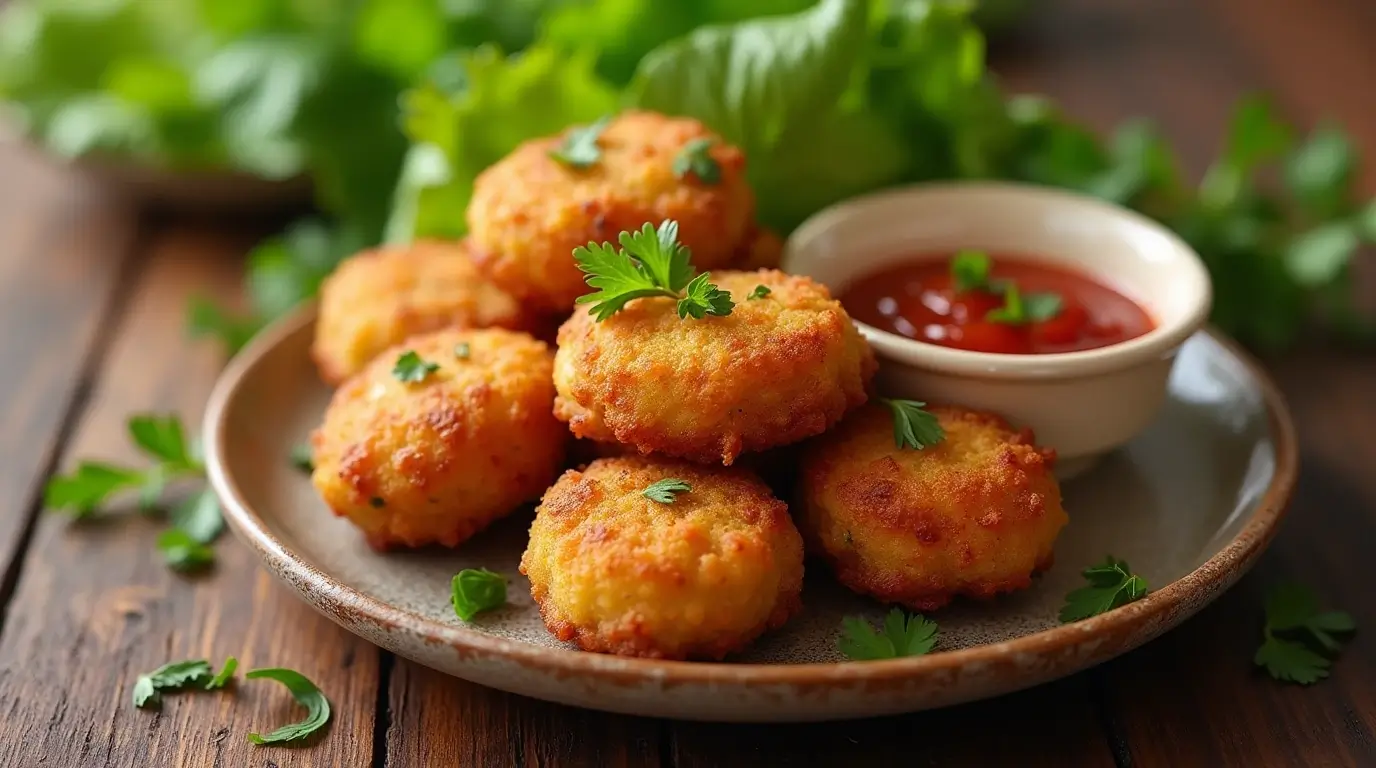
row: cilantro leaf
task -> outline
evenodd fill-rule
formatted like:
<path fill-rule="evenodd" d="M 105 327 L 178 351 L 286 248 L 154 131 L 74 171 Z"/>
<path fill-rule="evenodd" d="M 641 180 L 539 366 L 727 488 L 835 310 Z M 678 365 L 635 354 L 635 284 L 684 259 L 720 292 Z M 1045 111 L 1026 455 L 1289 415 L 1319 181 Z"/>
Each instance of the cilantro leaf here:
<path fill-rule="evenodd" d="M 130 417 L 127 423 L 128 430 L 133 442 L 151 456 L 174 468 L 199 468 L 199 462 L 194 456 L 186 439 L 180 418 L 175 415 L 138 414 Z"/>
<path fill-rule="evenodd" d="M 762 284 L 756 286 L 748 296 L 747 300 L 752 300 L 767 298 L 773 292 L 770 288 Z"/>
<path fill-rule="evenodd" d="M 895 658 L 897 652 L 891 640 L 885 635 L 875 631 L 869 622 L 859 617 L 843 617 L 842 622 L 842 633 L 838 643 L 839 651 L 848 658 L 855 661 Z"/>
<path fill-rule="evenodd" d="M 200 570 L 214 563 L 215 558 L 214 549 L 198 541 L 190 534 L 178 528 L 172 528 L 163 532 L 157 539 L 157 547 L 163 554 L 165 563 L 174 570 L 187 572 Z"/>
<path fill-rule="evenodd" d="M 672 168 L 676 176 L 681 179 L 691 173 L 705 184 L 714 185 L 719 183 L 721 178 L 721 167 L 708 151 L 715 140 L 700 136 L 688 142 L 675 157 Z"/>
<path fill-rule="evenodd" d="M 1339 215 L 1343 212 L 1356 166 L 1356 153 L 1350 140 L 1342 130 L 1331 124 L 1321 124 L 1287 160 L 1284 167 L 1284 178 L 1296 201 L 1312 215 L 1322 218 Z"/>
<path fill-rule="evenodd" d="M 1253 659 L 1255 664 L 1264 668 L 1276 680 L 1298 683 L 1308 685 L 1328 677 L 1331 660 L 1309 649 L 1303 643 L 1280 639 L 1267 632 L 1263 643 L 1258 649 Z"/>
<path fill-rule="evenodd" d="M 1062 311 L 1063 299 L 1059 294 L 1044 292 L 1033 292 L 1023 297 L 1023 303 L 1026 319 L 1030 322 L 1041 322 L 1055 318 Z"/>
<path fill-rule="evenodd" d="M 923 449 L 937 444 L 945 438 L 945 433 L 936 416 L 925 409 L 926 402 L 885 398 L 880 400 L 889 407 L 894 417 L 894 434 L 897 447 L 902 448 Z"/>
<path fill-rule="evenodd" d="M 876 632 L 870 623 L 859 617 L 845 617 L 842 621 L 842 633 L 838 646 L 840 651 L 851 660 L 861 661 L 924 655 L 932 650 L 938 640 L 938 624 L 918 614 L 906 614 L 902 610 L 894 608 L 886 615 L 882 632 Z"/>
<path fill-rule="evenodd" d="M 1253 661 L 1278 680 L 1310 684 L 1328 675 L 1332 655 L 1341 649 L 1341 643 L 1332 633 L 1347 633 L 1355 630 L 1355 622 L 1349 614 L 1339 611 L 1321 611 L 1318 598 L 1310 589 L 1298 584 L 1281 584 L 1269 591 L 1265 605 L 1266 622 L 1263 631 L 1263 642 Z"/>
<path fill-rule="evenodd" d="M 73 474 L 53 476 L 46 485 L 44 503 L 50 509 L 68 509 L 76 519 L 87 518 L 110 496 L 118 491 L 143 486 L 147 479 L 147 473 L 98 462 L 86 461 L 80 463 Z"/>
<path fill-rule="evenodd" d="M 1003 292 L 1004 302 L 1003 306 L 988 311 L 984 318 L 987 322 L 1015 325 L 1026 323 L 1028 318 L 1021 294 L 1016 284 L 1010 281 L 1005 283 Z"/>
<path fill-rule="evenodd" d="M 464 569 L 454 576 L 451 583 L 451 601 L 456 615 L 465 622 L 472 621 L 479 613 L 499 607 L 506 603 L 507 587 L 506 579 L 501 575 L 486 569 Z"/>
<path fill-rule="evenodd" d="M 133 704 L 138 708 L 161 705 L 162 692 L 179 689 L 212 678 L 212 668 L 206 660 L 189 660 L 169 663 L 137 678 L 132 695 Z"/>
<path fill-rule="evenodd" d="M 257 745 L 293 741 L 305 738 L 323 728 L 329 721 L 331 714 L 329 701 L 315 684 L 307 678 L 294 670 L 279 668 L 269 668 L 250 671 L 245 675 L 246 679 L 273 679 L 285 685 L 299 704 L 308 709 L 305 720 L 280 727 L 267 734 L 249 733 L 248 740 Z"/>
<path fill-rule="evenodd" d="M 233 677 L 238 665 L 237 658 L 230 656 L 226 660 L 220 671 L 212 678 L 204 684 L 204 690 L 212 690 L 223 688 Z"/>
<path fill-rule="evenodd" d="M 609 116 L 605 116 L 590 125 L 571 128 L 566 132 L 563 140 L 559 146 L 549 152 L 551 157 L 569 166 L 581 169 L 589 167 L 597 162 L 601 156 L 601 149 L 597 142 L 611 120 Z"/>
<path fill-rule="evenodd" d="M 573 256 L 588 285 L 597 291 L 578 297 L 577 303 L 593 303 L 592 314 L 600 322 L 619 311 L 633 299 L 660 296 L 677 299 L 677 309 L 680 319 L 690 315 L 699 320 L 707 314 L 728 315 L 734 306 L 729 293 L 708 282 L 706 273 L 695 277 L 688 250 L 678 242 L 678 223 L 672 220 L 664 220 L 657 229 L 647 223 L 638 231 L 621 233 L 619 240 L 622 247 L 619 251 L 609 243 L 592 243 L 574 249 Z"/>
<path fill-rule="evenodd" d="M 313 454 L 313 448 L 311 444 L 307 443 L 302 443 L 293 446 L 290 457 L 292 465 L 297 469 L 304 473 L 308 474 L 314 471 Z"/>
<path fill-rule="evenodd" d="M 394 378 L 404 383 L 417 383 L 422 382 L 439 369 L 439 365 L 422 359 L 415 351 L 409 350 L 399 356 L 392 371 Z"/>
<path fill-rule="evenodd" d="M 734 302 L 729 292 L 721 289 L 708 282 L 709 273 L 701 273 L 694 278 L 687 285 L 685 297 L 678 301 L 677 312 L 680 318 L 691 316 L 696 319 L 702 319 L 705 315 L 724 316 L 729 315 L 734 307 Z"/>
<path fill-rule="evenodd" d="M 200 544 L 210 544 L 222 533 L 224 523 L 218 499 L 212 490 L 205 489 L 185 500 L 172 511 L 171 522 L 176 529 L 183 531 L 193 540 Z"/>
<path fill-rule="evenodd" d="M 1059 617 L 1062 623 L 1069 623 L 1098 615 L 1139 599 L 1148 593 L 1147 581 L 1132 573 L 1128 563 L 1109 555 L 1102 564 L 1087 568 L 1081 573 L 1090 585 L 1070 592 L 1066 598 L 1066 605 L 1062 607 Z"/>
<path fill-rule="evenodd" d="M 690 492 L 691 488 L 690 484 L 678 478 L 664 478 L 653 483 L 642 491 L 642 495 L 646 498 L 661 504 L 670 504 L 675 502 L 677 493 Z"/>
<path fill-rule="evenodd" d="M 990 282 L 991 258 L 985 251 L 967 249 L 957 252 L 950 262 L 950 272 L 956 292 L 964 292 L 978 290 L 989 290 Z"/>

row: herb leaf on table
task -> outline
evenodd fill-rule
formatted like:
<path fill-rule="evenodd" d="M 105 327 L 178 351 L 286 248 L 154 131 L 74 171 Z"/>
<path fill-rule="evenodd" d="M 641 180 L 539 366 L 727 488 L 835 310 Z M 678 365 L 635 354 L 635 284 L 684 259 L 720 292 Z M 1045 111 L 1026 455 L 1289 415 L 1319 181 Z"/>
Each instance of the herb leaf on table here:
<path fill-rule="evenodd" d="M 1264 668 L 1274 679 L 1308 685 L 1328 677 L 1333 658 L 1341 650 L 1342 642 L 1333 635 L 1355 632 L 1355 621 L 1346 612 L 1321 610 L 1317 596 L 1306 587 L 1296 584 L 1281 584 L 1268 593 L 1265 608 L 1265 624 L 1263 628 L 1263 642 L 1254 656 L 1254 664 Z"/>

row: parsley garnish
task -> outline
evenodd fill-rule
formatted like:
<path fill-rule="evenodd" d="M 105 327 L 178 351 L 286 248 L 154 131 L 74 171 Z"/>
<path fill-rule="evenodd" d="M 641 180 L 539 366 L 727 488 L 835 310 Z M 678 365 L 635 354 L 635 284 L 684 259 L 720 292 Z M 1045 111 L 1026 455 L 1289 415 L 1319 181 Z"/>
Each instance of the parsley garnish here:
<path fill-rule="evenodd" d="M 129 418 L 127 428 L 131 439 L 141 451 L 157 462 L 143 471 L 97 462 L 81 462 L 73 474 L 54 476 L 45 487 L 45 504 L 51 509 L 68 509 L 77 520 L 87 518 L 113 495 L 121 491 L 138 489 L 141 507 L 148 509 L 158 506 L 167 483 L 182 478 L 204 476 L 204 468 L 197 443 L 187 439 L 179 418 L 174 415 L 139 414 Z M 158 538 L 157 545 L 168 565 L 178 570 L 192 570 L 213 563 L 215 553 L 209 546 L 222 531 L 223 521 L 218 501 L 210 490 L 202 490 L 177 505 L 170 513 L 171 528 Z"/>
<path fill-rule="evenodd" d="M 220 671 L 211 679 L 204 684 L 204 690 L 214 690 L 222 688 L 232 679 L 237 668 L 238 664 L 237 658 L 230 656 L 226 660 Z"/>
<path fill-rule="evenodd" d="M 935 415 L 925 410 L 926 402 L 884 398 L 880 400 L 891 409 L 894 419 L 894 436 L 897 447 L 906 448 L 921 449 L 932 446 L 942 441 L 946 435 Z"/>
<path fill-rule="evenodd" d="M 1128 564 L 1109 555 L 1102 564 L 1086 568 L 1081 574 L 1090 584 L 1069 593 L 1059 615 L 1061 623 L 1069 623 L 1098 615 L 1139 599 L 1148 593 L 1147 583 L 1143 578 L 1132 573 Z"/>
<path fill-rule="evenodd" d="M 293 446 L 291 453 L 291 461 L 294 467 L 304 473 L 310 473 L 314 471 L 313 456 L 313 447 L 308 443 L 304 443 Z"/>
<path fill-rule="evenodd" d="M 204 659 L 169 663 L 150 673 L 139 676 L 133 690 L 133 702 L 136 707 L 155 706 L 160 705 L 162 690 L 175 690 L 202 679 L 212 677 L 212 668 Z"/>
<path fill-rule="evenodd" d="M 991 259 L 985 251 L 965 249 L 956 253 L 950 264 L 950 272 L 956 292 L 963 292 L 979 290 L 991 290 L 989 278 L 991 266 Z"/>
<path fill-rule="evenodd" d="M 161 705 L 162 692 L 181 689 L 189 685 L 211 679 L 213 672 L 208 662 L 204 660 L 188 660 L 169 663 L 151 672 L 138 677 L 132 693 L 133 704 L 138 708 Z"/>
<path fill-rule="evenodd" d="M 721 174 L 720 166 L 709 152 L 713 139 L 700 137 L 688 142 L 676 156 L 672 167 L 675 174 L 680 179 L 691 173 L 705 184 L 714 185 L 720 182 Z"/>
<path fill-rule="evenodd" d="M 576 299 L 578 304 L 594 302 L 592 312 L 599 322 L 623 309 L 632 299 L 661 296 L 676 299 L 678 316 L 682 318 L 689 316 L 699 319 L 709 314 L 721 316 L 730 314 L 734 304 L 729 293 L 708 282 L 708 273 L 697 275 L 690 262 L 690 251 L 678 242 L 678 223 L 672 220 L 664 220 L 656 230 L 647 222 L 639 232 L 622 232 L 619 237 L 622 248 L 618 249 L 609 243 L 593 243 L 574 249 L 573 255 L 589 286 L 599 290 Z"/>
<path fill-rule="evenodd" d="M 411 350 L 404 353 L 398 357 L 392 372 L 395 378 L 404 383 L 417 383 L 422 382 L 440 368 L 438 364 L 423 360 L 415 351 Z"/>
<path fill-rule="evenodd" d="M 157 540 L 157 547 L 162 553 L 166 564 L 174 570 L 188 572 L 199 570 L 213 564 L 215 556 L 212 548 L 198 541 L 185 531 L 173 527 L 160 534 Z"/>
<path fill-rule="evenodd" d="M 1328 677 L 1333 658 L 1342 646 L 1332 633 L 1348 633 L 1355 630 L 1355 623 L 1349 614 L 1339 611 L 1321 611 L 1317 598 L 1311 590 L 1295 583 L 1275 587 L 1268 595 L 1265 608 L 1266 620 L 1263 630 L 1263 642 L 1254 656 L 1254 663 L 1264 668 L 1274 679 L 1308 685 Z"/>
<path fill-rule="evenodd" d="M 471 355 L 471 346 L 469 342 L 461 342 L 454 347 L 454 354 L 457 360 L 468 360 Z"/>
<path fill-rule="evenodd" d="M 179 477 L 203 475 L 204 469 L 194 444 L 187 441 L 179 418 L 174 415 L 139 414 L 130 417 L 127 426 L 130 438 L 144 453 L 158 463 L 148 470 L 135 470 L 98 462 L 82 462 L 73 474 L 53 476 L 45 488 L 45 505 L 53 509 L 68 509 L 78 519 L 87 517 L 113 494 L 123 490 L 139 489 L 142 506 L 149 508 L 155 505 L 168 482 Z"/>
<path fill-rule="evenodd" d="M 464 569 L 454 576 L 451 585 L 451 601 L 456 615 L 465 622 L 471 621 L 479 613 L 499 607 L 506 603 L 507 584 L 505 578 L 499 574 L 486 569 Z"/>
<path fill-rule="evenodd" d="M 856 661 L 886 659 L 907 656 L 919 656 L 928 653 L 936 645 L 938 638 L 938 624 L 917 614 L 906 615 L 902 610 L 895 608 L 886 616 L 882 632 L 877 632 L 868 621 L 858 617 L 845 617 L 842 621 L 842 632 L 838 645 L 840 651 L 848 658 Z"/>
<path fill-rule="evenodd" d="M 296 700 L 307 709 L 307 716 L 301 722 L 285 725 L 265 735 L 249 732 L 247 740 L 258 745 L 298 740 L 313 734 L 329 722 L 331 711 L 328 700 L 316 685 L 307 678 L 294 670 L 279 668 L 250 670 L 246 675 L 247 680 L 264 678 L 275 680 L 286 686 Z"/>
<path fill-rule="evenodd" d="M 567 131 L 561 144 L 549 152 L 550 157 L 574 168 L 586 168 L 597 162 L 602 155 L 598 140 L 610 121 L 610 116 L 605 116 L 591 125 L 573 127 Z"/>
<path fill-rule="evenodd" d="M 747 300 L 762 299 L 771 295 L 772 291 L 770 288 L 762 284 L 755 287 L 749 295 Z"/>
<path fill-rule="evenodd" d="M 642 491 L 642 495 L 646 498 L 661 504 L 670 504 L 675 502 L 677 493 L 687 492 L 691 490 L 691 485 L 681 479 L 673 478 L 664 478 L 653 483 Z"/>
<path fill-rule="evenodd" d="M 989 322 L 1016 325 L 1050 320 L 1060 313 L 1063 301 L 1059 294 L 1036 292 L 1022 296 L 1015 283 L 1008 281 L 1003 286 L 1004 306 L 986 312 L 985 320 Z"/>

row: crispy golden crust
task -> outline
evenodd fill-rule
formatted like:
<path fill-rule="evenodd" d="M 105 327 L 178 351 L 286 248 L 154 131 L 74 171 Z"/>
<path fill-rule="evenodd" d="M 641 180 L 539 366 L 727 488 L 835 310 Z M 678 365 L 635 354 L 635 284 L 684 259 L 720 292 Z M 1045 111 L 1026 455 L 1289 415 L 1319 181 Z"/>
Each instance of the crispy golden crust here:
<path fill-rule="evenodd" d="M 357 524 L 374 547 L 384 549 L 392 545 L 420 546 L 434 542 L 453 547 L 523 503 L 536 499 L 558 473 L 569 436 L 552 414 L 552 356 L 547 346 L 522 333 L 497 329 L 467 330 L 449 329 L 411 339 L 385 352 L 336 392 L 319 429 L 313 435 L 314 463 L 313 483 L 331 510 Z M 421 383 L 402 383 L 391 374 L 397 357 L 409 349 L 441 367 Z M 457 359 L 456 346 L 468 344 L 468 359 Z"/>
<path fill-rule="evenodd" d="M 954 407 L 932 407 L 947 435 L 943 443 L 920 450 L 895 448 L 892 415 L 884 405 L 872 404 L 852 415 L 835 430 L 807 445 L 801 469 L 799 522 L 811 552 L 829 561 L 841 582 L 856 591 L 917 610 L 936 610 L 957 595 L 985 598 L 1030 586 L 1031 575 L 1051 566 L 1054 541 L 1068 520 L 1053 471 L 1054 452 L 1036 446 L 1030 430 L 1014 431 L 998 416 Z"/>
<path fill-rule="evenodd" d="M 560 328 L 555 377 L 558 394 L 555 411 L 579 437 L 631 445 L 642 453 L 660 453 L 706 463 L 731 464 L 742 452 L 763 450 L 820 434 L 866 399 L 866 387 L 876 368 L 873 354 L 840 304 L 831 298 L 826 288 L 808 278 L 766 270 L 755 272 L 716 272 L 712 279 L 737 302 L 730 316 L 679 319 L 673 299 L 640 299 L 600 323 L 585 310 L 578 311 Z M 773 291 L 763 299 L 746 298 L 758 284 Z"/>
<path fill-rule="evenodd" d="M 754 199 L 744 176 L 745 158 L 739 149 L 721 141 L 698 121 L 642 112 L 627 112 L 612 120 L 599 139 L 601 158 L 588 168 L 572 168 L 550 157 L 550 151 L 563 143 L 562 135 L 528 142 L 478 176 L 467 215 L 478 263 L 501 287 L 545 311 L 566 312 L 588 288 L 572 257 L 573 249 L 591 242 L 615 241 L 619 233 L 668 218 L 678 221 L 680 240 L 691 249 L 694 265 L 704 270 L 728 264 L 745 235 L 754 210 Z M 681 179 L 672 170 L 676 155 L 691 141 L 702 137 L 716 140 L 709 152 L 722 169 L 719 183 L 708 185 L 690 174 Z"/>
<path fill-rule="evenodd" d="M 666 659 L 719 659 L 746 646 L 763 632 L 780 626 L 801 609 L 803 543 L 785 507 L 760 480 L 743 470 L 706 467 L 668 459 L 623 457 L 598 459 L 581 471 L 569 470 L 545 494 L 532 527 L 520 571 L 528 576 L 547 627 L 555 636 L 590 651 Z M 692 487 L 669 504 L 654 502 L 641 495 L 646 486 L 665 478 L 683 479 Z"/>
<path fill-rule="evenodd" d="M 420 241 L 407 246 L 385 247 L 361 253 L 345 261 L 321 285 L 318 320 L 312 354 L 323 380 L 335 385 L 358 372 L 383 350 L 414 335 L 449 327 L 500 327 L 525 329 L 529 324 L 516 300 L 481 275 L 463 242 Z"/>

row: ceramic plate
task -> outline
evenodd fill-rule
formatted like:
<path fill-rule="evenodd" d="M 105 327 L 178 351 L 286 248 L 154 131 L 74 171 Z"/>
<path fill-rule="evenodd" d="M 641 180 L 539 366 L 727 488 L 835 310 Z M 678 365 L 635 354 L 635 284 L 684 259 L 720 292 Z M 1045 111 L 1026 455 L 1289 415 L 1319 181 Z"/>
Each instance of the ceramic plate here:
<path fill-rule="evenodd" d="M 1056 545 L 1056 565 L 1024 592 L 988 603 L 964 602 L 933 615 L 941 625 L 939 652 L 925 657 L 843 664 L 835 645 L 842 616 L 860 614 L 878 621 L 886 609 L 839 587 L 821 564 L 809 563 L 802 616 L 727 663 L 663 662 L 584 653 L 548 635 L 517 569 L 532 512 L 524 509 L 453 552 L 437 549 L 381 555 L 371 551 L 351 524 L 330 514 L 288 455 L 319 421 L 331 393 L 318 379 L 307 355 L 315 321 L 309 307 L 265 332 L 228 366 L 212 397 L 205 424 L 210 475 L 236 533 L 261 556 L 266 566 L 320 611 L 350 630 L 389 650 L 449 674 L 507 691 L 585 707 L 645 715 L 725 721 L 787 721 L 837 719 L 919 710 L 1005 693 L 1064 676 L 1132 649 L 1184 621 L 1237 580 L 1264 550 L 1283 512 L 1296 474 L 1296 444 L 1289 416 L 1275 388 L 1249 359 L 1215 336 L 1200 333 L 1182 348 L 1172 375 L 1169 400 L 1156 422 L 1139 438 L 1063 488 L 1070 522 Z M 1066 593 L 1082 582 L 1077 571 L 1111 553 L 1126 559 L 1156 590 L 1135 604 L 1064 627 L 1055 618 Z M 448 600 L 451 575 L 467 567 L 487 567 L 512 577 L 509 605 L 467 626 L 455 617 Z"/>

